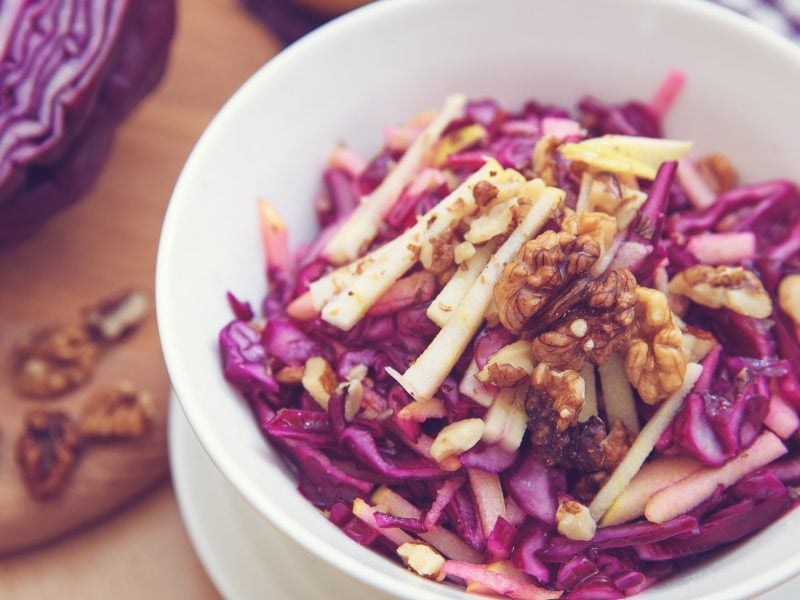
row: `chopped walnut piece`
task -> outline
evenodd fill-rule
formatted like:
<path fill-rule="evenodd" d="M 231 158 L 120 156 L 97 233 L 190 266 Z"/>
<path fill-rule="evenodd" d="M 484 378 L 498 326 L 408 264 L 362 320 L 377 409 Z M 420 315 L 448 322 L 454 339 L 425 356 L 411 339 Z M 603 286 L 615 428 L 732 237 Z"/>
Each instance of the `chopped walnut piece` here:
<path fill-rule="evenodd" d="M 613 471 L 620 463 L 629 450 L 634 438 L 633 434 L 629 431 L 621 421 L 617 421 L 613 425 L 609 433 L 600 444 L 604 454 L 603 469 L 609 472 Z"/>
<path fill-rule="evenodd" d="M 83 309 L 83 318 L 89 330 L 105 341 L 115 341 L 134 329 L 140 324 L 147 314 L 148 310 L 148 302 L 144 294 L 135 290 L 128 290 L 103 300 L 95 305 Z"/>
<path fill-rule="evenodd" d="M 625 358 L 626 373 L 630 381 L 644 401 L 649 404 L 658 403 L 680 388 L 684 378 L 687 364 L 683 349 L 681 331 L 670 309 L 667 297 L 662 293 L 651 288 L 639 287 L 636 291 L 638 302 L 635 322 L 632 328 L 632 335 Z"/>
<path fill-rule="evenodd" d="M 588 235 L 597 243 L 600 251 L 595 267 L 606 264 L 603 258 L 610 247 L 618 231 L 617 221 L 614 217 L 602 212 L 586 211 L 578 215 L 567 208 L 562 224 L 562 230 L 577 236 L 582 235 Z"/>
<path fill-rule="evenodd" d="M 98 348 L 82 327 L 68 325 L 48 327 L 35 332 L 29 338 L 18 345 L 16 352 L 15 385 L 19 392 L 26 395 L 38 397 L 46 397 L 58 395 L 76 387 L 89 378 L 97 356 Z"/>
<path fill-rule="evenodd" d="M 592 184 L 589 200 L 589 204 L 593 209 L 615 217 L 619 231 L 625 229 L 632 223 L 641 207 L 647 199 L 647 195 L 636 188 L 623 182 L 620 177 L 610 173 L 603 172 L 595 175 Z"/>
<path fill-rule="evenodd" d="M 428 240 L 423 241 L 420 252 L 420 261 L 425 270 L 435 275 L 441 275 L 453 267 L 455 260 L 453 233 L 449 231 Z"/>
<path fill-rule="evenodd" d="M 474 199 L 479 206 L 483 206 L 493 201 L 497 196 L 499 191 L 497 187 L 487 180 L 481 180 L 475 184 L 472 191 Z"/>
<path fill-rule="evenodd" d="M 779 286 L 778 293 L 778 300 L 781 308 L 792 320 L 796 325 L 800 326 L 800 274 L 793 274 L 784 277 Z"/>
<path fill-rule="evenodd" d="M 24 429 L 18 441 L 16 449 L 16 459 L 31 495 L 39 499 L 51 498 L 61 493 L 75 465 L 80 448 L 80 437 L 70 417 L 62 411 L 33 410 L 26 414 Z"/>
<path fill-rule="evenodd" d="M 757 318 L 768 318 L 773 312 L 772 302 L 761 281 L 755 273 L 742 267 L 726 266 L 713 266 L 700 264 L 689 268 L 675 275 L 669 283 L 669 292 L 683 295 L 695 302 L 713 308 L 724 307 L 746 316 Z"/>
<path fill-rule="evenodd" d="M 300 365 L 291 365 L 283 368 L 276 373 L 275 376 L 276 381 L 282 384 L 296 384 L 301 382 L 304 370 Z"/>
<path fill-rule="evenodd" d="M 558 138 L 552 135 L 546 135 L 541 138 L 535 146 L 532 155 L 532 163 L 534 175 L 543 179 L 548 186 L 555 186 L 558 182 L 558 165 L 556 153 L 560 142 Z"/>
<path fill-rule="evenodd" d="M 739 178 L 738 173 L 726 156 L 718 153 L 713 153 L 700 158 L 695 161 L 695 165 L 702 178 L 717 195 L 737 187 Z"/>
<path fill-rule="evenodd" d="M 480 381 L 500 387 L 512 387 L 520 383 L 528 377 L 529 375 L 524 368 L 507 363 L 491 363 L 486 365 L 483 377 L 477 377 Z"/>
<path fill-rule="evenodd" d="M 524 245 L 513 261 L 508 263 L 494 289 L 494 298 L 498 308 L 498 315 L 505 328 L 516 334 L 522 333 L 529 320 L 540 312 L 569 284 L 587 274 L 601 252 L 597 243 L 588 236 L 576 236 L 566 232 L 546 231 Z"/>
<path fill-rule="evenodd" d="M 618 230 L 617 221 L 614 217 L 600 212 L 588 211 L 581 214 L 579 218 L 578 235 L 588 235 L 597 242 L 600 249 L 600 255 L 598 259 L 598 263 L 602 262 L 603 257 L 612 244 Z"/>
<path fill-rule="evenodd" d="M 301 381 L 304 388 L 321 407 L 326 409 L 331 395 L 337 387 L 338 383 L 336 375 L 327 361 L 323 358 L 319 356 L 309 357 L 304 366 L 304 372 Z"/>
<path fill-rule="evenodd" d="M 529 409 L 539 406 L 546 406 L 555 414 L 555 425 L 558 432 L 563 432 L 569 427 L 576 425 L 585 397 L 585 382 L 578 372 L 570 370 L 561 372 L 544 363 L 539 363 L 531 375 L 531 382 L 526 403 Z"/>
<path fill-rule="evenodd" d="M 592 539 L 596 531 L 597 524 L 591 515 L 587 506 L 574 501 L 565 501 L 560 504 L 556 513 L 557 529 L 560 534 L 569 539 L 579 541 L 588 541 Z"/>
<path fill-rule="evenodd" d="M 150 427 L 155 414 L 155 402 L 152 394 L 147 391 L 136 391 L 130 383 L 122 382 L 116 386 L 99 389 L 92 394 L 82 408 L 79 424 L 80 433 L 85 438 L 111 439 L 116 438 L 137 438 L 142 436 Z"/>
<path fill-rule="evenodd" d="M 577 288 L 581 293 L 571 311 L 556 327 L 537 336 L 532 343 L 532 353 L 538 361 L 545 361 L 558 368 L 580 370 L 587 360 L 596 365 L 604 364 L 612 352 L 626 344 L 630 333 L 630 327 L 634 320 L 636 301 L 636 279 L 627 269 L 613 269 L 605 274 L 601 279 L 593 280 L 584 288 Z M 559 306 L 556 314 L 565 314 L 564 306 Z M 567 292 L 559 300 L 569 296 Z M 545 313 L 555 312 L 548 308 Z"/>

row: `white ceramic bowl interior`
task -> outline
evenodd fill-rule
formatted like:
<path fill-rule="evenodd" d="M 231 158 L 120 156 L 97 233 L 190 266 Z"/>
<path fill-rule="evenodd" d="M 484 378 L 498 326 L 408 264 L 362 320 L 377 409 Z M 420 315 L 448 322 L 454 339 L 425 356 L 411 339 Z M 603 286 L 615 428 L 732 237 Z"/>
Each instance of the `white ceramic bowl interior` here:
<path fill-rule="evenodd" d="M 665 123 L 671 137 L 695 139 L 699 151 L 722 150 L 730 156 L 746 180 L 778 176 L 797 176 L 800 139 L 796 116 L 800 87 L 800 53 L 791 44 L 740 17 L 698 0 L 393 0 L 373 4 L 337 20 L 290 47 L 256 73 L 224 107 L 197 144 L 178 181 L 164 222 L 157 267 L 157 313 L 169 374 L 189 420 L 214 462 L 253 506 L 284 532 L 318 556 L 367 583 L 404 598 L 462 598 L 457 589 L 424 581 L 346 538 L 298 494 L 289 471 L 262 438 L 244 402 L 222 377 L 216 339 L 219 329 L 232 317 L 224 295 L 227 289 L 258 306 L 266 290 L 255 200 L 268 197 L 286 220 L 293 242 L 309 239 L 315 230 L 311 199 L 320 188 L 320 172 L 336 140 L 345 140 L 367 156 L 379 149 L 384 126 L 402 121 L 419 110 L 438 106 L 445 95 L 459 90 L 473 97 L 494 96 L 513 108 L 530 98 L 572 106 L 587 91 L 604 100 L 647 99 L 670 69 L 681 68 L 689 81 Z M 796 511 L 744 544 L 699 568 L 646 592 L 642 598 L 744 598 L 773 586 L 800 571 L 800 555 L 793 552 L 800 529 L 800 514 Z"/>

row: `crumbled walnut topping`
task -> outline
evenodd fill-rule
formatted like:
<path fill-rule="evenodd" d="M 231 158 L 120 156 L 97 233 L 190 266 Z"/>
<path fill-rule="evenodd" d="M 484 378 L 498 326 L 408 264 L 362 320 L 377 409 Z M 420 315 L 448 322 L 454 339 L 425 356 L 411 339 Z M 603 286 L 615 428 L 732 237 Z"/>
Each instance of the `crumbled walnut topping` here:
<path fill-rule="evenodd" d="M 305 364 L 301 382 L 304 388 L 320 406 L 326 409 L 330 396 L 335 390 L 338 384 L 336 375 L 331 367 L 325 359 L 319 356 L 309 357 Z"/>
<path fill-rule="evenodd" d="M 602 279 L 590 280 L 586 288 L 576 287 L 580 294 L 568 315 L 554 328 L 539 335 L 532 342 L 533 355 L 537 360 L 548 362 L 557 368 L 579 370 L 584 366 L 586 359 L 597 365 L 604 364 L 612 352 L 626 343 L 629 336 L 629 330 L 634 318 L 636 302 L 635 290 L 637 281 L 627 269 L 615 269 L 606 273 Z M 562 315 L 570 309 L 561 305 L 556 315 Z M 558 299 L 568 298 L 568 293 Z M 544 313 L 553 313 L 550 308 Z"/>
<path fill-rule="evenodd" d="M 477 250 L 471 242 L 465 241 L 455 246 L 454 251 L 454 257 L 455 263 L 460 265 L 474 256 Z"/>
<path fill-rule="evenodd" d="M 301 382 L 304 370 L 300 365 L 291 365 L 283 368 L 275 374 L 275 380 L 282 384 L 296 384 Z"/>
<path fill-rule="evenodd" d="M 556 513 L 556 517 L 558 532 L 565 537 L 572 540 L 581 541 L 588 541 L 592 539 L 596 531 L 597 524 L 592 517 L 587 506 L 574 501 L 565 501 L 560 504 Z"/>
<path fill-rule="evenodd" d="M 686 372 L 686 358 L 683 352 L 681 331 L 670 309 L 667 297 L 662 293 L 654 289 L 639 287 L 636 291 L 638 302 L 635 322 L 632 328 L 632 335 L 625 358 L 626 373 L 630 381 L 645 402 L 652 404 L 662 401 L 681 386 Z"/>
<path fill-rule="evenodd" d="M 116 386 L 99 389 L 87 400 L 82 409 L 79 425 L 81 435 L 87 438 L 137 438 L 142 436 L 149 428 L 155 415 L 155 403 L 153 395 L 147 391 L 136 391 L 130 383 L 122 382 Z"/>
<path fill-rule="evenodd" d="M 137 327 L 147 315 L 148 307 L 148 302 L 144 294 L 135 290 L 128 290 L 101 301 L 97 304 L 83 309 L 83 318 L 89 330 L 105 341 L 113 341 L 117 340 Z"/>
<path fill-rule="evenodd" d="M 496 204 L 471 221 L 469 229 L 464 235 L 465 240 L 473 244 L 482 244 L 494 238 L 499 235 L 506 235 L 513 227 L 516 213 L 515 208 L 515 203 L 509 202 Z"/>
<path fill-rule="evenodd" d="M 484 420 L 477 418 L 469 418 L 447 424 L 437 435 L 430 448 L 430 456 L 439 463 L 448 457 L 462 453 L 470 449 L 481 440 L 485 427 Z"/>
<path fill-rule="evenodd" d="M 781 282 L 778 291 L 778 300 L 781 308 L 792 320 L 796 325 L 800 326 L 800 274 L 787 275 Z"/>
<path fill-rule="evenodd" d="M 725 266 L 695 265 L 675 275 L 669 284 L 669 292 L 683 295 L 695 302 L 713 308 L 724 307 L 746 316 L 757 318 L 766 318 L 772 314 L 772 302 L 761 281 L 755 273 L 743 267 Z"/>
<path fill-rule="evenodd" d="M 447 232 L 424 241 L 423 241 L 420 252 L 420 261 L 423 267 L 429 272 L 435 275 L 441 275 L 453 267 L 455 258 L 454 251 L 454 241 L 452 232 L 448 231 Z"/>
<path fill-rule="evenodd" d="M 18 441 L 16 451 L 17 462 L 29 490 L 34 497 L 41 499 L 53 497 L 61 493 L 75 465 L 80 448 L 80 437 L 68 415 L 60 411 L 35 410 L 28 413 L 25 418 L 25 428 Z"/>
<path fill-rule="evenodd" d="M 621 421 L 617 421 L 613 425 L 610 431 L 600 445 L 602 449 L 604 457 L 602 468 L 608 472 L 612 472 L 618 466 L 629 450 L 634 438 L 633 434 L 629 431 Z"/>
<path fill-rule="evenodd" d="M 530 375 L 524 368 L 507 363 L 497 364 L 499 363 L 491 363 L 486 365 L 485 371 L 482 370 L 483 376 L 477 378 L 482 382 L 494 385 L 498 387 L 512 387 L 520 383 Z"/>
<path fill-rule="evenodd" d="M 549 408 L 555 415 L 554 422 L 558 432 L 563 432 L 569 427 L 576 425 L 585 397 L 585 382 L 578 372 L 570 370 L 561 372 L 544 363 L 539 363 L 531 375 L 531 386 L 528 392 L 527 402 L 528 409 L 544 405 Z"/>
<path fill-rule="evenodd" d="M 472 190 L 473 196 L 478 206 L 483 206 L 493 201 L 498 196 L 498 188 L 487 180 L 482 180 L 477 182 Z"/>
<path fill-rule="evenodd" d="M 549 186 L 555 186 L 558 182 L 558 173 L 557 150 L 560 143 L 559 139 L 552 135 L 546 135 L 541 138 L 535 146 L 532 155 L 532 162 L 533 172 L 535 176 L 541 178 Z"/>
<path fill-rule="evenodd" d="M 726 156 L 718 153 L 714 153 L 705 156 L 695 161 L 695 165 L 700 175 L 713 191 L 717 194 L 722 193 L 737 187 L 739 178 L 738 173 Z"/>
<path fill-rule="evenodd" d="M 513 261 L 507 264 L 500 279 L 494 289 L 494 298 L 498 308 L 498 315 L 505 328 L 516 334 L 521 334 L 531 318 L 539 313 L 569 284 L 585 275 L 601 253 L 597 243 L 588 236 L 576 236 L 566 232 L 547 231 L 525 244 Z"/>
<path fill-rule="evenodd" d="M 15 385 L 22 394 L 38 397 L 46 397 L 58 395 L 76 387 L 89 378 L 97 356 L 98 348 L 91 340 L 83 328 L 68 325 L 50 327 L 37 331 L 16 348 Z"/>
<path fill-rule="evenodd" d="M 590 193 L 589 204 L 593 209 L 614 217 L 619 230 L 625 229 L 632 223 L 641 207 L 647 199 L 647 195 L 634 187 L 622 182 L 620 177 L 609 173 L 599 173 L 594 176 Z"/>
<path fill-rule="evenodd" d="M 567 208 L 562 224 L 562 230 L 576 236 L 587 235 L 593 239 L 598 245 L 599 253 L 595 268 L 605 264 L 603 258 L 610 247 L 618 231 L 617 221 L 614 217 L 602 212 L 586 211 L 578 215 Z"/>

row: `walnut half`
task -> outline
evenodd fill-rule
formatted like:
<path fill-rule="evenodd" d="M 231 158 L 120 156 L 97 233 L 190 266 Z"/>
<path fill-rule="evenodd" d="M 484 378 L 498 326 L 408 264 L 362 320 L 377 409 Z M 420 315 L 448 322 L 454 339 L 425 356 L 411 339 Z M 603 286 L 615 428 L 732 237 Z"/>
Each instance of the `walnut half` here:
<path fill-rule="evenodd" d="M 600 247 L 590 236 L 577 236 L 567 232 L 546 231 L 524 245 L 513 261 L 508 263 L 494 289 L 494 299 L 498 309 L 498 317 L 505 328 L 516 334 L 521 334 L 532 318 L 540 314 L 552 301 L 571 302 L 583 294 L 568 296 L 563 291 L 576 281 L 584 279 L 600 254 Z"/>
<path fill-rule="evenodd" d="M 584 287 L 577 288 L 583 291 L 576 304 L 569 313 L 559 306 L 558 311 L 547 310 L 558 316 L 567 313 L 552 329 L 537 336 L 532 343 L 532 354 L 539 361 L 545 361 L 558 368 L 581 370 L 586 360 L 601 366 L 616 349 L 626 345 L 634 318 L 637 299 L 634 291 L 637 286 L 634 276 L 626 269 L 612 269 L 600 279 L 592 280 Z"/>
<path fill-rule="evenodd" d="M 773 308 L 771 299 L 757 275 L 751 271 L 742 267 L 726 266 L 695 265 L 675 275 L 669 284 L 669 291 L 686 297 L 699 304 L 713 308 L 724 307 L 746 316 L 757 318 L 767 318 L 772 314 Z"/>
<path fill-rule="evenodd" d="M 18 391 L 26 396 L 45 397 L 55 396 L 73 389 L 88 379 L 94 366 L 99 349 L 89 338 L 84 328 L 68 325 L 59 325 L 44 328 L 37 331 L 17 346 L 16 351 L 14 382 Z"/>
<path fill-rule="evenodd" d="M 686 358 L 683 351 L 682 334 L 670 308 L 668 298 L 661 292 L 650 288 L 640 287 L 635 291 L 638 301 L 636 309 L 636 317 L 625 359 L 626 374 L 644 401 L 650 405 L 662 401 L 679 388 L 683 382 L 686 369 Z"/>
<path fill-rule="evenodd" d="M 136 391 L 130 383 L 123 382 L 116 386 L 99 389 L 87 400 L 82 409 L 79 426 L 80 432 L 84 437 L 105 439 L 120 438 L 137 438 L 142 436 L 151 425 L 155 412 L 155 403 L 152 393 L 145 391 Z"/>
<path fill-rule="evenodd" d="M 624 345 L 629 337 L 627 331 L 634 317 L 636 279 L 625 269 L 612 269 L 596 279 L 590 272 L 600 255 L 600 246 L 590 235 L 578 235 L 565 231 L 548 231 L 525 244 L 514 260 L 508 263 L 494 289 L 494 297 L 501 323 L 511 332 L 532 340 L 532 354 L 537 361 L 546 362 L 559 369 L 580 370 L 587 359 L 595 364 L 603 364 L 614 350 Z"/>
<path fill-rule="evenodd" d="M 25 417 L 24 429 L 18 441 L 16 449 L 16 458 L 24 479 L 31 494 L 38 499 L 44 499 L 54 497 L 61 493 L 75 465 L 80 448 L 80 437 L 71 419 L 66 413 L 59 411 L 34 410 L 27 413 Z"/>

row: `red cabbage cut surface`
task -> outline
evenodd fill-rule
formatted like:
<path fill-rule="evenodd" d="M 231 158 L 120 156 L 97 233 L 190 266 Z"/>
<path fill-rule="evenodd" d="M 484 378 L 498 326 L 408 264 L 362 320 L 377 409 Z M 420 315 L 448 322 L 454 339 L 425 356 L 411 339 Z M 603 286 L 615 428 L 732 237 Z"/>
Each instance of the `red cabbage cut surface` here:
<path fill-rule="evenodd" d="M 90 2 L 21 0 L 0 3 L 0 22 L 3 26 L 0 42 L 0 218 L 0 248 L 31 234 L 47 217 L 81 197 L 92 185 L 106 157 L 116 129 L 141 98 L 153 88 L 163 73 L 175 25 L 175 0 L 94 0 Z"/>

